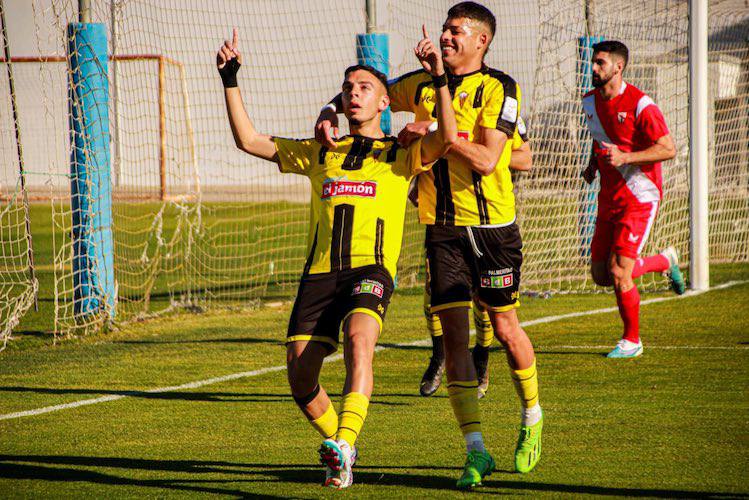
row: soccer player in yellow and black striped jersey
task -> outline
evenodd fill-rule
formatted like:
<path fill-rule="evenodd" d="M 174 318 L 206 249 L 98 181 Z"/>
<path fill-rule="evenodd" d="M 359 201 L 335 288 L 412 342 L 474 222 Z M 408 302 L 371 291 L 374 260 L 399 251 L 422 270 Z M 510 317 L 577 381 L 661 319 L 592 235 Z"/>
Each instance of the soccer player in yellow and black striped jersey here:
<path fill-rule="evenodd" d="M 326 466 L 325 485 L 340 488 L 349 487 L 353 480 L 351 468 L 356 457 L 355 443 L 366 417 L 373 386 L 372 362 L 376 343 L 393 289 L 393 278 L 401 246 L 408 187 L 413 176 L 425 171 L 457 140 L 457 130 L 441 54 L 425 34 L 415 49 L 416 55 L 427 73 L 434 77 L 440 131 L 429 135 L 405 148 L 398 145 L 395 138 L 385 137 L 380 128 L 381 114 L 389 104 L 386 76 L 369 66 L 352 66 L 346 70 L 342 87 L 342 106 L 350 125 L 351 135 L 340 139 L 333 152 L 312 140 L 283 139 L 257 133 L 245 110 L 236 77 L 241 64 L 236 28 L 231 42 L 226 41 L 217 54 L 217 66 L 224 84 L 227 113 L 237 147 L 254 156 L 277 163 L 281 172 L 305 175 L 311 182 L 311 215 L 307 259 L 287 331 L 287 357 L 288 377 L 293 397 L 311 424 L 325 439 L 320 449 L 321 460 Z M 325 357 L 337 349 L 341 327 L 343 331 L 346 374 L 340 413 L 336 413 L 326 392 L 319 384 L 319 373 Z"/>
<path fill-rule="evenodd" d="M 437 313 L 431 312 L 431 300 L 428 284 L 425 284 L 424 303 L 424 312 L 432 343 L 432 354 L 428 365 L 422 377 L 419 387 L 421 396 L 430 396 L 436 392 L 440 385 L 444 369 L 444 352 L 442 338 L 442 326 Z M 483 398 L 487 391 L 489 383 L 488 370 L 489 349 L 494 337 L 494 333 L 489 314 L 474 295 L 472 306 L 472 315 L 476 338 L 472 353 L 472 357 L 478 380 L 478 397 Z M 512 142 L 512 151 L 509 168 L 515 172 L 528 171 L 532 168 L 532 155 L 527 136 L 527 127 L 520 116 Z M 402 131 L 400 135 L 409 134 L 423 128 L 424 124 L 413 123 Z M 419 192 L 415 188 L 408 196 L 414 202 L 414 194 Z M 430 277 L 427 271 L 427 279 Z M 436 122 L 426 122 L 431 124 Z"/>
<path fill-rule="evenodd" d="M 509 75 L 484 65 L 483 60 L 496 29 L 496 19 L 487 8 L 474 2 L 462 2 L 449 9 L 440 40 L 442 55 L 448 70 L 449 82 L 460 138 L 430 172 L 419 177 L 419 218 L 426 225 L 426 246 L 431 275 L 431 312 L 438 313 L 443 327 L 449 395 L 454 412 L 464 436 L 468 454 L 463 476 L 458 480 L 458 487 L 471 488 L 494 468 L 494 462 L 484 448 L 477 397 L 477 379 L 468 347 L 469 325 L 465 308 L 470 307 L 473 290 L 489 312 L 495 335 L 505 348 L 510 371 L 521 402 L 521 428 L 515 455 L 515 468 L 520 472 L 529 472 L 540 458 L 543 417 L 538 401 L 538 384 L 534 349 L 518 320 L 520 266 L 522 262 L 522 244 L 515 218 L 515 203 L 508 164 L 521 103 L 521 93 L 518 85 Z M 434 89 L 424 71 L 415 71 L 391 82 L 391 107 L 393 111 L 412 111 L 417 122 L 431 119 L 434 109 Z M 337 122 L 334 113 L 323 110 L 316 126 L 316 139 L 328 145 L 330 129 Z"/>

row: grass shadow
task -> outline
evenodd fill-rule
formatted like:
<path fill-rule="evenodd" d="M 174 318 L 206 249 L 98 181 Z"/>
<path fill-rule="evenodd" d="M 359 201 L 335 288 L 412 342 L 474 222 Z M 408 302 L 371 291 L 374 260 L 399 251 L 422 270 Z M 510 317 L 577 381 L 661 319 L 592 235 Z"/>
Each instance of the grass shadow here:
<path fill-rule="evenodd" d="M 221 461 L 178 460 L 162 460 L 114 457 L 59 456 L 43 455 L 0 455 L 0 478 L 68 482 L 84 482 L 117 486 L 118 485 L 165 489 L 186 492 L 223 494 L 243 498 L 256 496 L 235 488 L 220 488 L 219 484 L 274 482 L 315 485 L 321 482 L 322 468 L 311 464 L 240 463 Z M 478 492 L 485 495 L 497 495 L 509 490 L 531 494 L 543 492 L 560 494 L 665 498 L 749 498 L 747 494 L 737 493 L 648 488 L 623 488 L 594 485 L 582 485 L 532 482 L 517 480 L 495 479 L 488 477 Z M 414 464 L 397 467 L 375 465 L 355 467 L 355 484 L 369 486 L 379 485 L 450 491 L 455 489 L 455 479 L 461 467 L 444 467 Z M 141 471 L 156 471 L 195 474 L 196 478 L 138 479 L 74 467 L 87 467 Z M 449 471 L 451 475 L 415 474 L 412 471 L 437 471 Z M 203 474 L 226 474 L 226 479 L 200 479 Z M 311 496 L 319 496 L 319 490 L 310 489 Z"/>

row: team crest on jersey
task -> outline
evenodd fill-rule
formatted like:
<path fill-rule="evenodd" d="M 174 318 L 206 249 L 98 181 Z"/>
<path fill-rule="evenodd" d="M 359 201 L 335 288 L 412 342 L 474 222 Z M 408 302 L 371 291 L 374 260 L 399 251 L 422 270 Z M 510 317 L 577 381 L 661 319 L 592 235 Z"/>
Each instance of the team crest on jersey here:
<path fill-rule="evenodd" d="M 469 131 L 467 131 L 459 130 L 457 134 L 457 136 L 466 140 L 469 140 L 470 135 Z"/>
<path fill-rule="evenodd" d="M 624 123 L 624 120 L 625 122 L 627 116 L 627 112 L 625 111 L 623 112 L 618 112 L 618 115 L 617 113 L 619 123 Z"/>
<path fill-rule="evenodd" d="M 458 98 L 459 96 L 460 107 L 462 108 L 464 105 L 468 97 L 468 93 L 464 91 L 463 91 L 459 94 Z"/>
<path fill-rule="evenodd" d="M 380 149 L 379 149 L 372 151 L 373 157 L 375 160 L 379 160 L 380 154 L 381 156 L 382 150 Z"/>
<path fill-rule="evenodd" d="M 344 179 L 327 179 L 323 182 L 321 196 L 323 200 L 339 196 L 352 196 L 370 198 L 376 197 L 376 193 L 377 183 L 373 181 L 352 181 Z"/>
<path fill-rule="evenodd" d="M 362 294 L 371 294 L 377 296 L 378 298 L 382 298 L 384 293 L 384 285 L 378 281 L 366 279 L 355 284 L 352 292 L 352 296 Z"/>

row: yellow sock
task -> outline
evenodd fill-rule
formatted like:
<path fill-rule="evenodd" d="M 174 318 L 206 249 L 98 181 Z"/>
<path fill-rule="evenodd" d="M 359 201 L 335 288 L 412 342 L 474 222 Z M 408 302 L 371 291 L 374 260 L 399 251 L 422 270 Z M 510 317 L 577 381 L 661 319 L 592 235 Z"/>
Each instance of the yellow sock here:
<path fill-rule="evenodd" d="M 367 414 L 369 400 L 364 394 L 353 392 L 343 395 L 337 438 L 339 440 L 344 440 L 352 447 L 353 447 L 360 432 Z"/>
<path fill-rule="evenodd" d="M 428 289 L 426 286 L 423 301 L 423 307 L 429 333 L 433 337 L 438 337 L 442 335 L 442 326 L 438 315 L 430 312 L 431 304 L 431 297 Z"/>
<path fill-rule="evenodd" d="M 531 408 L 538 404 L 539 397 L 538 381 L 535 358 L 532 365 L 526 369 L 517 370 L 510 368 L 511 375 L 517 392 L 524 408 Z"/>
<path fill-rule="evenodd" d="M 334 408 L 332 402 L 322 415 L 318 418 L 310 421 L 311 424 L 316 431 L 325 439 L 334 438 L 338 428 L 338 416 Z"/>
<path fill-rule="evenodd" d="M 476 379 L 469 381 L 456 381 L 448 383 L 448 392 L 451 405 L 463 435 L 474 432 L 481 432 L 481 428 L 479 406 L 477 395 L 478 384 Z"/>
<path fill-rule="evenodd" d="M 474 302 L 472 309 L 473 309 L 473 320 L 476 333 L 476 344 L 486 348 L 491 346 L 494 334 L 490 319 L 487 311 L 479 308 L 478 308 Z"/>
<path fill-rule="evenodd" d="M 443 332 L 441 323 L 438 314 L 434 314 L 430 313 L 428 308 L 425 308 L 425 316 L 427 325 L 427 329 L 432 337 L 437 337 L 442 336 Z"/>

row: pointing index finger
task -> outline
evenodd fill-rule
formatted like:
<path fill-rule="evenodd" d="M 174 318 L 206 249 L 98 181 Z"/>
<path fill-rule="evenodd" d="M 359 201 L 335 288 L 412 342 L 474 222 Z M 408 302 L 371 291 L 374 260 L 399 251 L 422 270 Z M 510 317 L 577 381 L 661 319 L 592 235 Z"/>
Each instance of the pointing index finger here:
<path fill-rule="evenodd" d="M 422 29 L 424 38 L 429 38 L 427 32 L 425 25 L 426 24 L 422 24 Z"/>
<path fill-rule="evenodd" d="M 233 28 L 232 43 L 232 48 L 236 48 L 236 47 L 238 43 L 238 31 L 236 27 Z"/>

